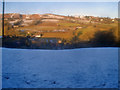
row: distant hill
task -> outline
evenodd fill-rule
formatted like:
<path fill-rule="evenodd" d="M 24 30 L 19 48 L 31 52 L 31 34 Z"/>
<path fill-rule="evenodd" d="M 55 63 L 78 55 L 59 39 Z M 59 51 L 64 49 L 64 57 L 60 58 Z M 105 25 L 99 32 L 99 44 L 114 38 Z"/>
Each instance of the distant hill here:
<path fill-rule="evenodd" d="M 53 18 L 62 19 L 66 16 L 52 14 L 26 14 L 12 13 L 8 13 L 4 15 L 5 19 L 11 19 L 9 18 L 16 19 L 34 19 L 47 18 Z M 2 13 L 0 16 L 1 17 L 2 17 Z"/>

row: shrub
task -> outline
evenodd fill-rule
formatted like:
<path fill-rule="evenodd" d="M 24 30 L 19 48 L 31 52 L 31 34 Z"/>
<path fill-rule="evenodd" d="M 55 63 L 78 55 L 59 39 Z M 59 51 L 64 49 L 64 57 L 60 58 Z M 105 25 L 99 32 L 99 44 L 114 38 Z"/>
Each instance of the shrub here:
<path fill-rule="evenodd" d="M 101 46 L 110 46 L 115 44 L 115 37 L 112 31 L 97 31 L 95 34 L 93 39 L 91 40 L 94 45 Z"/>

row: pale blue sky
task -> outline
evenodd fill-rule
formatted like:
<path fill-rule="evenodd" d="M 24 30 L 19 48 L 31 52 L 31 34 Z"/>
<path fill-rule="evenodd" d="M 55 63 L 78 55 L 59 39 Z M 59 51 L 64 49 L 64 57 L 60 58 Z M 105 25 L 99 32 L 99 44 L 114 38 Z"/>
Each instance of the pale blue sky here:
<path fill-rule="evenodd" d="M 6 13 L 22 13 L 26 14 L 39 13 L 39 14 L 50 13 L 64 15 L 88 15 L 104 17 L 110 17 L 115 18 L 113 17 L 118 17 L 118 2 L 6 2 L 5 7 L 6 5 L 5 12 Z"/>

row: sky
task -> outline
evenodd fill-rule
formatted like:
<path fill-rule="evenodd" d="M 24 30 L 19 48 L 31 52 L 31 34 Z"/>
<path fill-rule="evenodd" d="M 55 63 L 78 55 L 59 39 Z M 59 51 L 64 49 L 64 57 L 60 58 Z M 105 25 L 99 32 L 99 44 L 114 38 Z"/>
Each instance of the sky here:
<path fill-rule="evenodd" d="M 34 13 L 42 14 L 49 13 L 63 15 L 87 15 L 94 16 L 105 17 L 109 17 L 113 18 L 118 17 L 118 2 L 6 2 L 5 5 L 5 13 L 13 13 L 30 14 L 36 14 Z"/>
<path fill-rule="evenodd" d="M 4 0 L 6 2 L 119 2 L 119 0 Z M 0 0 L 2 1 L 4 1 L 2 0 Z"/>

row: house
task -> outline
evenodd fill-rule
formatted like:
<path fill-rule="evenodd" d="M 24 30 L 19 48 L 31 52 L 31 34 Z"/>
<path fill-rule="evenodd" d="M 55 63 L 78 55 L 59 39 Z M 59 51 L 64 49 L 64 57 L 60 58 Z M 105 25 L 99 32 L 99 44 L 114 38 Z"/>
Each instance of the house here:
<path fill-rule="evenodd" d="M 60 40 L 58 40 L 59 45 L 61 43 L 63 42 Z"/>
<path fill-rule="evenodd" d="M 20 27 L 17 25 L 12 26 L 15 28 Z"/>
<path fill-rule="evenodd" d="M 100 19 L 100 21 L 103 21 L 103 19 Z"/>
<path fill-rule="evenodd" d="M 113 22 L 116 20 L 112 19 L 112 23 Z"/>
<path fill-rule="evenodd" d="M 42 36 L 40 35 L 35 35 L 35 37 L 39 38 L 40 37 Z"/>
<path fill-rule="evenodd" d="M 40 35 L 35 35 L 35 37 L 39 38 L 43 36 L 43 34 L 38 34 Z"/>

